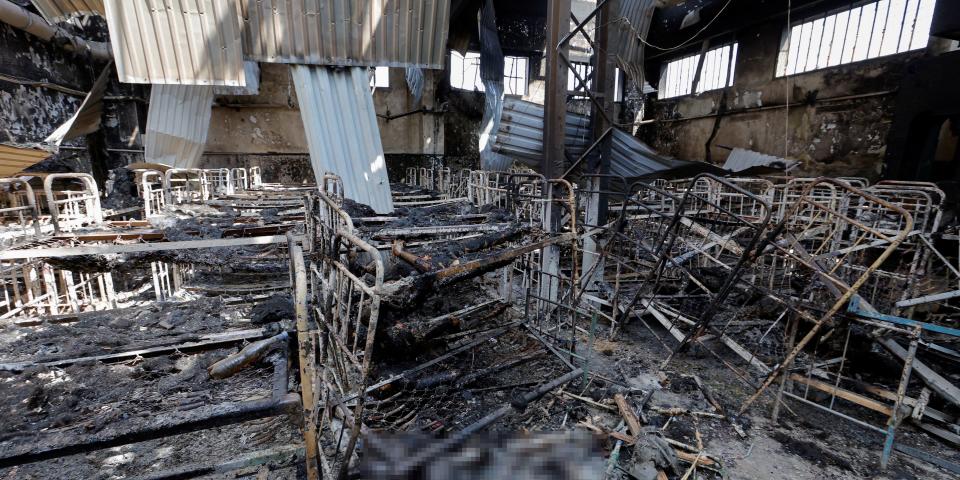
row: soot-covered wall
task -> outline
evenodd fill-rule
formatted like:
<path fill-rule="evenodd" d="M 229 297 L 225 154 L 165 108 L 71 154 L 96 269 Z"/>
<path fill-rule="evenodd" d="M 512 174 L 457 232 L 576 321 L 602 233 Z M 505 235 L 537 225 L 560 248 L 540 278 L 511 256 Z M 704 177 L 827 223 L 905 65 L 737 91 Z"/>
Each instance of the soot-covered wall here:
<path fill-rule="evenodd" d="M 778 52 L 785 22 L 771 21 L 736 33 L 739 49 L 734 85 L 724 90 L 650 102 L 646 116 L 651 122 L 640 125 L 637 135 L 663 153 L 687 160 L 708 160 L 721 165 L 729 154 L 729 148 L 738 147 L 801 161 L 797 175 L 865 176 L 874 179 L 882 173 L 887 138 L 892 120 L 898 87 L 907 64 L 924 53 L 919 51 L 864 61 L 787 77 L 775 77 Z"/>
<path fill-rule="evenodd" d="M 19 145 L 40 143 L 61 124 L 73 115 L 95 80 L 106 64 L 66 51 L 6 24 L 0 23 L 0 143 Z M 120 85 L 113 74 L 104 103 L 104 111 L 99 132 L 65 142 L 54 156 L 31 169 L 42 171 L 70 171 L 94 173 L 102 183 L 108 170 L 142 158 L 140 115 L 147 89 L 138 86 Z M 105 40 L 106 33 L 105 24 L 91 19 L 84 30 L 70 26 L 82 37 L 97 40 Z"/>

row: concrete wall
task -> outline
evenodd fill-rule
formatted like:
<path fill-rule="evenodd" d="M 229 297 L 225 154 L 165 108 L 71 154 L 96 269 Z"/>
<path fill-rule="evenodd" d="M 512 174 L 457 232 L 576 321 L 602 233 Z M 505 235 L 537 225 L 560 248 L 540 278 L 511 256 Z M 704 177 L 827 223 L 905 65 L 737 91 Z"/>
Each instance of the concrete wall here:
<path fill-rule="evenodd" d="M 853 175 L 877 178 L 881 173 L 897 90 L 908 62 L 923 54 L 918 52 L 890 56 L 787 77 L 775 78 L 777 59 L 783 25 L 777 21 L 738 32 L 739 50 L 733 87 L 697 95 L 655 101 L 648 105 L 647 119 L 652 122 L 640 126 L 637 135 L 665 154 L 688 160 L 708 160 L 721 165 L 730 152 L 722 146 L 744 148 L 801 161 L 799 175 Z M 709 148 L 705 146 L 716 128 L 716 132 Z"/>

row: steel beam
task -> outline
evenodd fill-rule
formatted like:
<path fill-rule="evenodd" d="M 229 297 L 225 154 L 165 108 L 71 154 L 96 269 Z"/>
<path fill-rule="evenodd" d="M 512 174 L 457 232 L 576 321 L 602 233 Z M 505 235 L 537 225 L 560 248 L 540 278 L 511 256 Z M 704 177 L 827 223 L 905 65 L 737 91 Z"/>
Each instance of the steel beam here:
<path fill-rule="evenodd" d="M 559 56 L 566 55 L 567 46 L 562 46 L 562 52 L 557 48 L 563 38 L 570 32 L 570 0 L 548 0 L 546 55 L 546 90 L 544 104 L 545 110 L 543 144 L 544 155 L 540 172 L 547 178 L 556 178 L 564 168 L 564 130 L 566 113 L 567 71 Z"/>

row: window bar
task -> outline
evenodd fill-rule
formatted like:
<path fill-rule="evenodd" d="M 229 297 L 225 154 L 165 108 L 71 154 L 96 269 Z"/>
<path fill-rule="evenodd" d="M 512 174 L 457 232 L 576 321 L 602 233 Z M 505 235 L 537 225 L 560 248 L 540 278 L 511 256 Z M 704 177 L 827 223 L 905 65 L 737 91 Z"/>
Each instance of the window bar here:
<path fill-rule="evenodd" d="M 824 17 L 822 20 L 821 29 L 821 33 L 818 44 L 817 53 L 815 57 L 814 69 L 820 68 L 820 59 L 823 52 L 823 46 L 826 36 L 826 23 L 828 17 Z"/>
<path fill-rule="evenodd" d="M 889 21 L 891 17 L 891 11 L 893 7 L 891 0 L 886 0 L 885 4 L 886 8 L 883 21 L 884 21 L 883 27 L 880 32 L 880 42 L 879 47 L 877 52 L 877 56 L 882 56 L 884 51 L 885 40 L 889 38 L 888 36 Z"/>
<path fill-rule="evenodd" d="M 807 36 L 807 40 L 808 40 L 806 48 L 804 51 L 805 52 L 804 59 L 804 65 L 802 70 L 799 71 L 804 72 L 809 71 L 809 58 L 810 52 L 812 48 L 813 34 L 813 23 L 808 23 L 809 28 L 809 32 Z"/>
<path fill-rule="evenodd" d="M 844 63 L 849 63 L 853 62 L 853 58 L 857 56 L 857 44 L 860 43 L 860 24 L 863 20 L 863 7 L 857 8 L 857 26 L 853 30 L 853 42 L 850 46 L 850 59 L 843 62 Z M 849 16 L 853 16 L 853 12 L 851 11 Z"/>
<path fill-rule="evenodd" d="M 796 73 L 798 64 L 800 36 L 799 32 L 800 28 L 791 28 L 789 36 L 790 34 L 788 45 L 785 72 L 786 75 L 791 75 Z"/>
<path fill-rule="evenodd" d="M 728 57 L 726 77 L 726 81 L 724 83 L 724 87 L 732 86 L 734 69 L 735 57 L 734 53 L 736 47 L 731 46 L 728 51 Z"/>
<path fill-rule="evenodd" d="M 820 56 L 822 53 L 823 45 L 825 38 L 827 27 L 827 18 L 819 19 L 819 32 L 817 32 L 817 28 L 814 29 L 815 36 L 813 34 L 811 40 L 817 42 L 816 46 L 817 46 L 816 50 L 811 52 L 813 60 L 811 66 L 808 70 L 815 70 L 819 68 L 820 60 Z"/>
<path fill-rule="evenodd" d="M 917 22 L 919 18 L 920 9 L 923 3 L 923 0 L 916 0 L 916 8 L 913 15 L 913 20 L 911 26 L 910 36 L 907 47 L 909 49 L 913 45 L 916 35 Z"/>
<path fill-rule="evenodd" d="M 843 41 L 841 42 L 838 65 L 843 63 L 843 57 L 847 51 L 846 46 L 846 42 L 848 37 L 850 26 L 850 20 L 853 15 L 852 9 L 847 11 L 846 26 L 843 32 Z"/>
<path fill-rule="evenodd" d="M 730 54 L 731 49 L 727 46 L 720 48 L 711 58 L 713 67 L 711 83 L 712 88 L 722 88 L 726 87 L 724 75 L 727 71 L 725 67 L 724 61 L 729 62 Z"/>
<path fill-rule="evenodd" d="M 682 72 L 683 62 L 680 62 L 672 66 L 673 71 L 673 75 L 671 75 L 670 94 L 671 96 L 675 96 L 679 95 L 679 91 L 678 86 L 682 80 Z"/>
<path fill-rule="evenodd" d="M 690 81 L 690 89 L 692 94 L 696 94 L 703 91 L 702 86 L 705 80 L 703 74 L 704 71 L 708 71 L 706 67 L 709 60 L 708 49 L 709 41 L 704 41 L 701 47 L 700 53 L 693 58 L 695 58 L 693 70 L 693 75 Z"/>
<path fill-rule="evenodd" d="M 879 15 L 879 1 L 873 4 L 874 8 L 874 16 L 868 36 L 867 48 L 866 50 L 865 59 L 870 58 L 873 41 L 874 32 L 876 31 L 877 23 L 877 19 Z"/>
<path fill-rule="evenodd" d="M 711 63 L 713 69 L 711 72 L 713 73 L 711 81 L 712 82 L 711 86 L 715 88 L 722 88 L 726 87 L 726 83 L 723 80 L 722 75 L 725 71 L 723 62 L 725 58 L 729 63 L 729 53 L 731 50 L 729 46 L 725 46 L 720 49 L 717 54 L 712 56 Z"/>
<path fill-rule="evenodd" d="M 911 29 L 911 35 L 909 44 L 908 48 L 912 47 L 913 44 L 916 39 L 917 29 L 917 22 L 919 19 L 919 15 L 921 7 L 923 3 L 923 0 L 918 0 L 916 9 L 914 13 L 912 26 Z"/>
<path fill-rule="evenodd" d="M 828 38 L 827 49 L 823 64 L 823 68 L 831 66 L 831 62 L 834 55 L 837 50 L 837 45 L 839 32 L 838 30 L 841 18 L 838 13 L 830 17 L 832 21 L 831 30 L 830 34 Z"/>
<path fill-rule="evenodd" d="M 807 44 L 801 43 L 798 47 L 798 54 L 796 58 L 796 73 L 801 73 L 807 70 L 807 66 L 809 53 L 809 45 L 812 34 L 812 23 L 807 23 L 800 26 L 799 37 L 798 41 L 802 43 L 805 39 Z"/>
<path fill-rule="evenodd" d="M 907 15 L 907 11 L 911 0 L 903 0 L 904 2 L 903 10 L 902 15 L 900 21 L 900 27 L 896 39 L 896 44 L 895 48 L 894 53 L 901 53 L 900 47 L 903 36 L 903 32 L 906 24 Z"/>
<path fill-rule="evenodd" d="M 678 74 L 679 82 L 675 85 L 676 95 L 678 96 L 683 94 L 683 85 L 689 85 L 686 82 L 687 75 L 686 74 L 688 66 L 688 63 L 685 58 L 684 60 L 678 64 Z"/>

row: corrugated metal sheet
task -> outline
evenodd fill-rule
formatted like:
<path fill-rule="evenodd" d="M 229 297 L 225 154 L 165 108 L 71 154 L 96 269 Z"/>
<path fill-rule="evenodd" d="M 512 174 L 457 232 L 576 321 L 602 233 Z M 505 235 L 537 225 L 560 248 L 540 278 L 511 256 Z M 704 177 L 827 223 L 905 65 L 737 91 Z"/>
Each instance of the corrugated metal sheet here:
<path fill-rule="evenodd" d="M 503 81 L 501 79 L 496 81 L 490 80 L 483 80 L 484 90 L 484 110 L 478 134 L 478 141 L 481 169 L 492 171 L 507 171 L 513 162 L 512 158 L 494 151 L 494 147 L 499 130 L 503 107 L 504 93 Z"/>
<path fill-rule="evenodd" d="M 10 177 L 20 172 L 26 168 L 42 161 L 52 155 L 51 152 L 34 148 L 4 144 L 0 144 L 0 177 Z"/>
<path fill-rule="evenodd" d="M 615 40 L 611 43 L 620 68 L 638 84 L 642 85 L 644 80 L 643 69 L 645 46 L 641 39 L 646 40 L 652 19 L 657 0 L 620 0 L 618 16 L 610 23 L 615 33 Z"/>
<path fill-rule="evenodd" d="M 70 119 L 55 130 L 44 142 L 48 144 L 59 145 L 65 140 L 95 132 L 99 129 L 103 111 L 103 100 L 110 74 L 114 70 L 111 63 L 103 70 L 77 111 Z"/>
<path fill-rule="evenodd" d="M 494 152 L 505 155 L 532 166 L 539 166 L 542 156 L 544 119 L 544 110 L 542 105 L 526 101 L 509 99 L 504 101 L 499 128 L 493 147 Z M 566 151 L 573 157 L 579 156 L 587 148 L 591 134 L 588 117 L 568 112 L 565 127 L 565 141 Z"/>
<path fill-rule="evenodd" d="M 722 169 L 734 172 L 743 171 L 753 167 L 767 167 L 788 170 L 799 163 L 799 162 L 744 149 L 738 148 L 734 148 L 723 165 Z"/>
<path fill-rule="evenodd" d="M 499 132 L 495 140 L 494 151 L 531 166 L 538 167 L 542 158 L 543 106 L 534 103 L 516 100 L 509 100 L 504 103 Z M 703 163 L 673 159 L 659 154 L 637 138 L 622 130 L 615 130 L 612 135 L 611 173 L 628 178 L 634 178 L 689 165 L 695 165 Z M 589 117 L 568 112 L 565 127 L 565 143 L 567 151 L 572 158 L 577 158 L 585 152 L 591 142 L 589 123 Z"/>
<path fill-rule="evenodd" d="M 205 146 L 210 125 L 213 97 L 213 87 L 196 85 L 153 85 L 151 94 L 144 140 L 146 162 L 159 163 L 179 168 L 196 168 Z"/>
<path fill-rule="evenodd" d="M 245 86 L 214 86 L 214 95 L 232 95 L 237 96 L 258 95 L 260 88 L 260 71 L 259 64 L 254 61 L 244 61 L 244 68 Z"/>
<path fill-rule="evenodd" d="M 613 131 L 611 153 L 611 174 L 618 175 L 628 179 L 630 178 L 646 176 L 675 168 L 702 163 L 673 159 L 659 154 L 646 144 L 627 132 L 618 129 Z"/>
<path fill-rule="evenodd" d="M 322 185 L 322 177 L 327 171 L 340 176 L 343 182 L 345 197 L 370 206 L 378 213 L 385 214 L 394 211 L 385 159 L 369 84 L 368 74 L 365 68 L 334 69 L 320 66 L 293 65 L 291 69 L 309 148 L 311 161 L 318 185 Z"/>
<path fill-rule="evenodd" d="M 244 86 L 244 79 L 242 43 L 238 6 L 235 0 L 105 0 L 105 10 L 120 81 L 131 83 Z"/>
<path fill-rule="evenodd" d="M 419 67 L 441 69 L 445 58 L 450 0 L 240 0 L 243 8 L 244 34 L 244 51 L 248 58 L 263 62 L 326 65 Z"/>
<path fill-rule="evenodd" d="M 33 4 L 45 19 L 52 24 L 68 20 L 75 15 L 84 15 L 95 14 L 103 16 L 105 15 L 104 5 L 102 0 L 31 0 Z"/>

